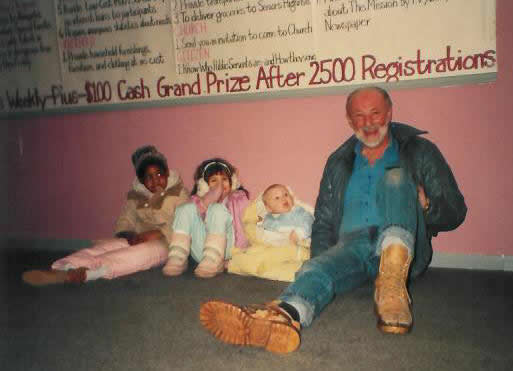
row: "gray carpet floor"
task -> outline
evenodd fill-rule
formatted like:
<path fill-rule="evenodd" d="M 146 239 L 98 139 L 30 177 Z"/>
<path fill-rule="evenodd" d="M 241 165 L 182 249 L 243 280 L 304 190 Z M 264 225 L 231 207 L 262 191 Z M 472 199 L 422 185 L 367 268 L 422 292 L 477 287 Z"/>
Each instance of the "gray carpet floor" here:
<path fill-rule="evenodd" d="M 2 300 L 0 369 L 12 371 L 123 370 L 309 370 L 513 370 L 513 272 L 431 269 L 411 284 L 410 290 L 414 303 L 414 328 L 410 334 L 403 336 L 381 334 L 377 329 L 372 302 L 373 285 L 365 286 L 343 297 L 336 297 L 311 327 L 303 330 L 300 350 L 288 355 L 277 355 L 258 349 L 227 345 L 218 341 L 203 329 L 198 320 L 200 304 L 212 297 L 238 303 L 263 303 L 276 297 L 287 283 L 225 274 L 209 280 L 196 279 L 190 270 L 181 277 L 171 279 L 163 276 L 158 268 L 111 281 L 101 280 L 79 286 L 65 285 L 40 288 L 31 287 L 21 282 L 21 272 L 26 269 L 46 267 L 66 252 L 33 250 L 28 246 L 14 246 L 1 250 L 2 260 L 0 275 L 4 280 L 0 286 Z"/>

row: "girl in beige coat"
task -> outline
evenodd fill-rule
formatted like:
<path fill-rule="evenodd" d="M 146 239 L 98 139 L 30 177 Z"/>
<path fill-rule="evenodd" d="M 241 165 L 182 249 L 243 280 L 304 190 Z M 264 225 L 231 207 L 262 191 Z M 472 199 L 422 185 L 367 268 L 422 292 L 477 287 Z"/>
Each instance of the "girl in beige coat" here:
<path fill-rule="evenodd" d="M 117 221 L 115 231 L 115 238 L 95 241 L 92 247 L 80 250 L 53 263 L 51 270 L 36 270 L 28 271 L 23 274 L 23 280 L 27 283 L 38 286 L 50 284 L 72 282 L 83 282 L 100 278 L 110 279 L 149 269 L 164 264 L 168 256 L 168 242 L 172 232 L 172 226 L 176 206 L 188 200 L 188 194 L 179 175 L 168 167 L 165 157 L 153 146 L 145 146 L 136 150 L 131 157 L 137 175 L 127 196 L 126 202 L 120 216 Z"/>

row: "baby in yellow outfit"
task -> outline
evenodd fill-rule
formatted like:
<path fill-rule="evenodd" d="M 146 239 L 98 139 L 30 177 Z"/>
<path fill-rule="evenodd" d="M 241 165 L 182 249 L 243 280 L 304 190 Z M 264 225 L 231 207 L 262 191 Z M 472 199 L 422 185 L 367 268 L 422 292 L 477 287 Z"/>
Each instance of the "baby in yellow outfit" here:
<path fill-rule="evenodd" d="M 272 184 L 259 197 L 251 202 L 244 212 L 243 221 L 245 234 L 250 243 L 250 247 L 244 250 L 238 249 L 233 251 L 232 258 L 228 265 L 228 272 L 243 275 L 250 275 L 269 279 L 292 282 L 295 273 L 306 259 L 310 258 L 310 242 L 311 226 L 314 220 L 312 207 L 296 199 L 293 195 L 289 187 L 281 184 Z"/>

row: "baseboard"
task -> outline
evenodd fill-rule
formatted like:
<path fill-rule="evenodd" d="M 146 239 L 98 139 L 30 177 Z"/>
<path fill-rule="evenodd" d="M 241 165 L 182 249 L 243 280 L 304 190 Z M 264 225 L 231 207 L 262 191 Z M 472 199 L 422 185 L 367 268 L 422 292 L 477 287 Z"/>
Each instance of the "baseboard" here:
<path fill-rule="evenodd" d="M 506 271 L 513 272 L 513 256 L 497 255 L 473 255 L 449 253 L 434 251 L 432 261 L 430 267 L 445 268 Z M 35 239 L 9 238 L 5 246 L 16 246 L 20 248 L 26 248 L 51 251 L 75 251 L 90 246 L 91 240 L 71 239 Z"/>
<path fill-rule="evenodd" d="M 434 251 L 432 261 L 430 267 L 466 269 L 483 270 L 496 270 L 513 271 L 513 256 L 507 256 L 503 255 L 499 256 L 495 255 L 477 255 L 457 254 Z"/>
<path fill-rule="evenodd" d="M 88 247 L 92 244 L 90 240 L 75 239 L 39 239 L 23 238 L 11 237 L 7 239 L 6 247 L 10 248 L 14 247 L 22 249 L 31 249 L 45 251 L 68 251 L 72 252 L 84 248 Z"/>

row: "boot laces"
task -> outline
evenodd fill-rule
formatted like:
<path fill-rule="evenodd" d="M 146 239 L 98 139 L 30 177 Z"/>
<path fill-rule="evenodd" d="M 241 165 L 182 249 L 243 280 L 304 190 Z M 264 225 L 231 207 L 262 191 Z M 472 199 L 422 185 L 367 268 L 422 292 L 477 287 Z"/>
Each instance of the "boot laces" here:
<path fill-rule="evenodd" d="M 397 298 L 406 298 L 405 290 L 402 273 L 401 271 L 397 272 L 391 272 L 384 274 L 380 277 L 381 282 L 380 297 L 380 301 L 384 302 L 393 301 L 397 300 Z"/>

